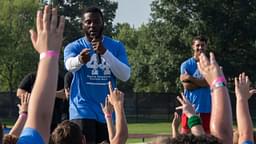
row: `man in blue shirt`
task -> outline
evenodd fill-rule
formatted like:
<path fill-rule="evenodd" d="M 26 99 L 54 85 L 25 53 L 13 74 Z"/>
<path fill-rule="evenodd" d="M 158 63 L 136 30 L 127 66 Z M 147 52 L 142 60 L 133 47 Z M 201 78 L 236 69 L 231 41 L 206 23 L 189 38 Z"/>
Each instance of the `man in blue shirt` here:
<path fill-rule="evenodd" d="M 96 7 L 89 7 L 83 12 L 81 20 L 82 24 L 82 29 L 84 33 L 84 36 L 68 44 L 64 50 L 64 60 L 66 69 L 74 74 L 70 89 L 70 100 L 69 98 L 70 106 L 69 110 L 70 112 L 70 120 L 79 125 L 85 136 L 87 143 L 99 143 L 108 139 L 108 133 L 104 115 L 101 109 L 100 103 L 104 103 L 105 99 L 109 92 L 108 89 L 108 83 L 110 80 L 115 88 L 116 86 L 116 78 L 126 82 L 130 76 L 130 68 L 124 46 L 120 41 L 115 40 L 103 35 L 104 24 L 103 19 L 103 15 L 100 9 Z"/>
<path fill-rule="evenodd" d="M 181 72 L 180 79 L 183 85 L 184 89 L 184 94 L 187 99 L 194 105 L 196 111 L 200 116 L 202 120 L 202 124 L 204 128 L 204 130 L 208 133 L 210 132 L 209 125 L 210 120 L 211 104 L 211 99 L 210 90 L 209 86 L 207 82 L 199 71 L 197 67 L 197 62 L 199 61 L 199 57 L 201 53 L 204 53 L 207 47 L 207 40 L 208 39 L 203 36 L 198 36 L 193 38 L 192 42 L 193 56 L 181 64 Z M 183 113 L 181 120 L 182 127 L 181 129 L 181 133 L 187 133 L 190 131 L 187 125 L 187 118 Z"/>

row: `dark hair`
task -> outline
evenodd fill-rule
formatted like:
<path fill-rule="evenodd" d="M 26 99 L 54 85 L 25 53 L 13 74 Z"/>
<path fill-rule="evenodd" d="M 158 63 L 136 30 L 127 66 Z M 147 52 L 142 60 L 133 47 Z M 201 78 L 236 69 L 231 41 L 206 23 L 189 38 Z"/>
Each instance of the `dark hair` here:
<path fill-rule="evenodd" d="M 57 126 L 53 132 L 52 132 L 50 140 L 50 144 L 80 144 L 82 143 L 83 135 L 79 126 L 71 121 L 65 120 Z"/>
<path fill-rule="evenodd" d="M 222 142 L 217 138 L 211 135 L 205 134 L 207 135 L 196 136 L 192 134 L 180 134 L 182 135 L 179 135 L 175 138 L 173 138 L 170 140 L 170 144 L 185 144 L 183 143 L 188 144 L 222 144 Z"/>
<path fill-rule="evenodd" d="M 192 46 L 196 40 L 202 41 L 206 43 L 207 45 L 208 41 L 207 37 L 203 36 L 204 35 L 200 35 L 195 37 L 192 39 Z"/>
<path fill-rule="evenodd" d="M 18 140 L 18 137 L 17 136 L 8 134 L 9 135 L 4 135 L 2 144 L 16 144 Z"/>
<path fill-rule="evenodd" d="M 100 14 L 100 15 L 102 19 L 102 22 L 104 20 L 102 11 L 100 10 L 101 9 L 95 6 L 89 6 L 91 7 L 86 7 L 83 11 L 81 16 L 82 22 L 84 18 L 83 14 L 84 15 L 86 13 L 96 13 Z"/>

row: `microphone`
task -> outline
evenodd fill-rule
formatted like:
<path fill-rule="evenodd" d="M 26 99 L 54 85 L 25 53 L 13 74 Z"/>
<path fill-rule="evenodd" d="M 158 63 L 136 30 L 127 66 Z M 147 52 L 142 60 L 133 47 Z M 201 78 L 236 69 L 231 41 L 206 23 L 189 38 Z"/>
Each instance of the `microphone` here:
<path fill-rule="evenodd" d="M 99 64 L 103 63 L 101 61 L 101 55 L 95 51 L 96 55 L 96 59 L 98 64 Z M 91 31 L 90 36 L 92 39 L 93 40 L 97 39 L 96 38 L 96 35 L 93 31 L 92 33 Z"/>
<path fill-rule="evenodd" d="M 99 64 L 101 64 L 101 56 L 98 52 L 96 56 L 97 62 Z"/>

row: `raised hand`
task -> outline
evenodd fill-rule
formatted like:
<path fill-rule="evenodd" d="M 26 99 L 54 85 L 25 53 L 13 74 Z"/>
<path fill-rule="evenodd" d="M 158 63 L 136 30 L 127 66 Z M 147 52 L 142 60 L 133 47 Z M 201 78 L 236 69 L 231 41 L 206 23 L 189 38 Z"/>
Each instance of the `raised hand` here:
<path fill-rule="evenodd" d="M 172 127 L 178 128 L 180 123 L 180 117 L 177 112 L 175 112 L 173 118 L 172 123 Z"/>
<path fill-rule="evenodd" d="M 212 88 L 211 98 L 212 100 L 212 107 L 210 124 L 210 128 L 211 134 L 227 144 L 231 143 L 232 135 L 232 116 L 230 100 L 228 90 L 225 86 L 225 80 L 224 75 L 220 67 L 216 61 L 213 53 L 210 53 L 210 59 L 208 59 L 204 53 L 201 53 L 199 57 L 199 61 L 197 64 L 198 68 L 200 72 L 204 77 L 207 82 Z M 214 89 L 218 88 L 218 90 Z"/>
<path fill-rule="evenodd" d="M 105 99 L 105 104 L 104 106 L 101 102 L 101 107 L 103 112 L 105 115 L 106 116 L 111 115 L 113 113 L 114 109 L 113 110 L 113 106 L 109 101 L 107 96 Z"/>
<path fill-rule="evenodd" d="M 101 39 L 93 38 L 91 42 L 92 44 L 93 49 L 96 53 L 101 54 L 101 55 L 105 53 L 106 49 L 104 47 L 102 43 L 102 40 Z"/>
<path fill-rule="evenodd" d="M 179 132 L 178 127 L 179 129 L 180 121 L 180 117 L 177 112 L 175 112 L 173 117 L 172 124 L 172 137 L 174 138 L 178 136 Z"/>
<path fill-rule="evenodd" d="M 182 97 L 177 96 L 177 100 L 181 103 L 181 106 L 176 107 L 176 110 L 181 109 L 182 109 L 183 112 L 188 118 L 194 115 L 196 115 L 196 114 L 195 110 L 191 103 L 187 100 L 183 94 L 182 92 L 181 95 Z"/>
<path fill-rule="evenodd" d="M 201 53 L 199 57 L 198 68 L 201 74 L 203 74 L 204 78 L 205 78 L 209 85 L 211 85 L 214 80 L 219 77 L 223 76 L 223 73 L 220 67 L 217 62 L 216 63 L 215 57 L 213 53 L 210 53 L 210 59 L 208 59 L 204 53 Z"/>
<path fill-rule="evenodd" d="M 37 32 L 30 30 L 31 37 L 32 43 L 35 49 L 38 53 L 41 53 L 50 50 L 59 51 L 62 45 L 63 36 L 64 26 L 65 21 L 63 16 L 60 17 L 59 24 L 57 24 L 58 22 L 57 10 L 56 8 L 52 8 L 52 10 L 47 4 L 44 9 L 44 15 L 42 11 L 38 11 L 37 13 L 37 17 L 36 22 Z"/>
<path fill-rule="evenodd" d="M 246 75 L 244 74 L 246 73 L 242 73 L 241 75 L 240 73 L 238 79 L 236 76 L 235 79 L 235 88 L 236 98 L 239 100 L 248 100 L 252 95 L 249 90 L 251 82 L 250 81 L 248 76 Z"/>
<path fill-rule="evenodd" d="M 30 97 L 31 94 L 26 92 L 24 95 L 21 95 L 20 100 L 20 104 L 17 105 L 19 109 L 19 114 L 26 113 L 27 113 L 28 109 L 28 105 Z"/>
<path fill-rule="evenodd" d="M 59 52 L 62 46 L 63 35 L 64 27 L 64 17 L 62 16 L 58 19 L 57 13 L 57 9 L 48 5 L 44 7 L 44 12 L 40 11 L 37 12 L 36 24 L 37 32 L 30 30 L 31 36 L 31 40 L 35 50 L 40 53 L 40 61 L 38 67 L 36 80 L 34 84 L 33 89 L 31 93 L 31 97 L 28 112 L 28 117 L 24 129 L 31 128 L 35 129 L 39 133 L 41 137 L 37 139 L 37 143 L 48 143 L 50 135 L 50 125 L 51 123 L 55 97 L 56 93 L 58 74 L 58 69 L 59 67 L 58 62 L 58 58 Z M 18 141 L 22 141 L 26 139 L 31 139 L 30 137 L 28 138 L 25 136 L 21 136 Z M 46 57 L 50 57 L 42 60 L 41 59 Z"/>
<path fill-rule="evenodd" d="M 89 52 L 90 54 L 90 49 L 87 48 L 83 49 L 80 53 L 79 57 L 79 61 L 84 64 L 90 61 L 90 57 Z"/>
<path fill-rule="evenodd" d="M 120 91 L 116 88 L 113 90 L 111 82 L 109 82 L 109 92 L 110 94 L 108 96 L 109 101 L 114 107 L 115 105 L 116 104 L 123 104 L 124 100 L 124 93 Z"/>

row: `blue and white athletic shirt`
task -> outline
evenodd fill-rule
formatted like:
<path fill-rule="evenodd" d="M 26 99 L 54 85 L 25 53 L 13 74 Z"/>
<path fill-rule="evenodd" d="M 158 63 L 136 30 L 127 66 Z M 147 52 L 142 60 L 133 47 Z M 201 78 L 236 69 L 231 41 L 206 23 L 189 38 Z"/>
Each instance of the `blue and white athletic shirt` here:
<path fill-rule="evenodd" d="M 83 37 L 67 45 L 64 50 L 64 62 L 71 57 L 75 57 L 80 54 L 81 51 L 85 48 L 91 49 L 90 52 L 91 59 L 78 70 L 73 73 L 73 79 L 71 84 L 70 93 L 70 109 L 69 107 L 70 115 L 70 119 L 94 119 L 100 122 L 105 122 L 105 118 L 101 108 L 100 103 L 104 103 L 106 97 L 109 93 L 108 86 L 108 82 L 111 81 L 114 88 L 116 86 L 116 78 L 111 71 L 110 67 L 103 57 L 101 57 L 102 64 L 97 64 L 96 54 L 93 50 L 90 42 L 84 37 Z M 103 42 L 103 46 L 110 52 L 119 60 L 123 63 L 129 66 L 127 57 L 124 46 L 120 41 L 117 41 L 105 36 L 104 35 Z"/>
<path fill-rule="evenodd" d="M 32 128 L 25 128 L 22 132 L 18 140 L 17 144 L 44 144 L 44 140 L 43 139 L 36 129 Z"/>
<path fill-rule="evenodd" d="M 211 101 L 210 88 L 208 87 L 202 87 L 197 89 L 189 90 L 185 89 L 184 91 L 184 95 L 195 107 L 195 111 L 198 113 L 210 113 L 211 111 Z M 201 75 L 199 71 L 197 68 L 197 63 L 194 57 L 190 58 L 184 62 L 182 64 L 180 70 L 181 68 L 181 74 L 183 74 L 186 72 L 190 75 L 198 79 L 203 78 L 202 73 Z"/>

